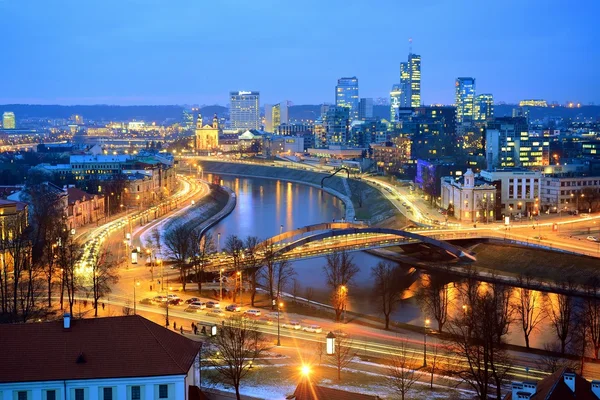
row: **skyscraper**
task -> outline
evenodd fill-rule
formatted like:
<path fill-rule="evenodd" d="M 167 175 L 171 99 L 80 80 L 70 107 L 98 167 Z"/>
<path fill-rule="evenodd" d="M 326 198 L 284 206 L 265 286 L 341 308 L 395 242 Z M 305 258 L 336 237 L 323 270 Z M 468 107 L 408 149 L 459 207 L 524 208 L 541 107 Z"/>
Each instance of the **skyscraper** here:
<path fill-rule="evenodd" d="M 474 112 L 475 84 L 475 79 L 470 77 L 460 77 L 456 79 L 455 85 L 456 93 L 455 99 L 456 105 L 456 121 L 458 125 L 467 124 L 473 122 Z"/>
<path fill-rule="evenodd" d="M 401 107 L 402 95 L 401 84 L 393 84 L 390 94 L 390 122 L 393 123 L 397 121 L 398 117 L 398 108 Z"/>
<path fill-rule="evenodd" d="M 265 131 L 270 132 L 277 132 L 277 128 L 282 124 L 287 124 L 289 119 L 288 116 L 288 111 L 287 100 L 282 102 L 274 105 L 269 105 L 265 104 Z"/>
<path fill-rule="evenodd" d="M 336 107 L 344 107 L 349 109 L 349 117 L 351 121 L 359 118 L 358 112 L 359 110 L 359 96 L 358 79 L 355 77 L 338 78 L 338 83 L 336 87 Z"/>
<path fill-rule="evenodd" d="M 16 128 L 16 124 L 15 115 L 13 112 L 4 112 L 3 115 L 3 129 L 14 129 Z"/>
<path fill-rule="evenodd" d="M 322 116 L 322 121 L 327 145 L 345 145 L 348 143 L 350 124 L 349 114 L 351 110 L 347 107 L 337 107 L 330 107 L 324 116 Z"/>
<path fill-rule="evenodd" d="M 247 129 L 259 129 L 261 120 L 260 121 L 259 99 L 260 95 L 258 91 L 238 91 L 236 92 L 230 92 L 230 125 L 232 129 L 238 129 L 242 130 Z"/>
<path fill-rule="evenodd" d="M 399 107 L 410 107 L 410 71 L 408 62 L 400 62 L 400 83 L 399 88 L 400 94 L 399 99 L 400 97 L 400 102 Z"/>
<path fill-rule="evenodd" d="M 420 107 L 421 103 L 421 56 L 411 53 L 410 52 L 408 60 L 408 64 L 410 77 L 410 107 Z"/>
<path fill-rule="evenodd" d="M 482 94 L 475 97 L 474 106 L 474 121 L 479 122 L 484 122 L 492 120 L 494 117 L 494 113 L 493 94 Z"/>
<path fill-rule="evenodd" d="M 359 119 L 361 120 L 365 120 L 373 117 L 373 99 L 371 98 L 361 98 L 359 102 Z"/>

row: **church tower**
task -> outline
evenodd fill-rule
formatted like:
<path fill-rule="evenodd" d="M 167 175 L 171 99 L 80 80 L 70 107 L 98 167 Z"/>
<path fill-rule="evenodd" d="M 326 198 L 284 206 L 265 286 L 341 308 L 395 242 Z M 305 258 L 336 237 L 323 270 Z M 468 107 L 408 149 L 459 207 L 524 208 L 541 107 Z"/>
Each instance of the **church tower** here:
<path fill-rule="evenodd" d="M 213 117 L 213 127 L 214 129 L 218 129 L 219 127 L 218 118 L 216 112 Z"/>

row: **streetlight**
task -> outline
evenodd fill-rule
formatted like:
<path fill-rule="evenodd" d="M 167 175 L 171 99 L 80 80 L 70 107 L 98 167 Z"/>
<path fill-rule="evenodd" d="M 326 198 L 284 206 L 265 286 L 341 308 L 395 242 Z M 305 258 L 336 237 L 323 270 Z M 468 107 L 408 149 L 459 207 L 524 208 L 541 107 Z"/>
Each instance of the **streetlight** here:
<path fill-rule="evenodd" d="M 134 315 L 136 315 L 136 286 L 140 286 L 140 282 L 134 279 L 134 283 L 133 290 L 134 288 L 133 295 L 134 311 Z"/>
<path fill-rule="evenodd" d="M 168 286 L 168 282 L 167 283 L 166 302 L 166 319 L 165 324 L 167 328 L 170 325 L 169 320 L 169 292 L 170 288 L 171 290 L 173 289 Z M 168 276 L 167 275 L 167 279 L 168 281 Z"/>
<path fill-rule="evenodd" d="M 278 306 L 278 315 L 277 313 L 278 329 L 277 346 L 280 346 L 280 318 L 281 308 L 283 307 L 283 303 L 279 301 Z"/>
<path fill-rule="evenodd" d="M 220 289 L 219 294 L 220 304 L 222 301 L 222 273 L 224 272 L 224 268 L 221 268 L 219 271 L 219 283 Z"/>
<path fill-rule="evenodd" d="M 311 369 L 309 365 L 304 364 L 301 368 L 301 372 L 304 377 L 308 378 L 311 372 Z"/>
<path fill-rule="evenodd" d="M 242 272 L 241 270 L 237 272 L 238 277 L 239 275 L 240 287 L 240 307 L 242 307 L 243 306 L 242 293 L 243 278 L 242 277 Z"/>
<path fill-rule="evenodd" d="M 426 349 L 427 345 L 426 346 L 427 331 L 428 327 L 429 329 L 430 319 L 426 319 L 425 321 L 424 330 L 424 355 L 423 353 L 424 358 L 423 367 L 427 367 L 427 359 Z"/>
<path fill-rule="evenodd" d="M 331 355 L 335 354 L 335 341 L 336 337 L 331 331 L 327 334 L 326 339 L 326 353 L 327 355 Z"/>
<path fill-rule="evenodd" d="M 220 253 L 220 243 L 221 233 L 217 233 L 218 240 L 217 247 L 217 253 Z"/>
<path fill-rule="evenodd" d="M 342 294 L 342 305 L 343 319 L 343 323 L 346 323 L 346 310 L 347 306 L 346 305 L 348 288 L 344 285 L 343 284 L 340 288 L 340 290 Z"/>

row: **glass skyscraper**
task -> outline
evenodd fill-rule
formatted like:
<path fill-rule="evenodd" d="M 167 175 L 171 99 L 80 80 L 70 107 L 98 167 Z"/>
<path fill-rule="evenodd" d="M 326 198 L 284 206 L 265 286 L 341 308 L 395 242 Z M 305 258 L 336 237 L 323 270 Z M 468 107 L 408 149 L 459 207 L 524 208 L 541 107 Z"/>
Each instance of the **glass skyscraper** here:
<path fill-rule="evenodd" d="M 421 56 L 415 54 L 409 53 L 408 64 L 410 76 L 410 107 L 421 107 Z"/>
<path fill-rule="evenodd" d="M 410 71 L 408 62 L 401 62 L 400 65 L 400 83 L 398 86 L 400 93 L 399 98 L 400 102 L 399 103 L 399 107 L 410 107 L 410 86 L 411 88 L 410 79 Z"/>
<path fill-rule="evenodd" d="M 467 124 L 473 122 L 474 118 L 474 109 L 475 87 L 475 79 L 471 77 L 460 77 L 456 79 L 455 86 L 456 94 L 455 98 L 456 106 L 456 121 L 458 125 Z"/>
<path fill-rule="evenodd" d="M 349 110 L 349 117 L 351 121 L 359 119 L 359 96 L 358 79 L 354 77 L 339 78 L 336 88 L 336 106 L 350 109 Z"/>
<path fill-rule="evenodd" d="M 12 112 L 4 112 L 3 115 L 3 129 L 15 129 L 16 127 L 16 123 L 15 114 Z"/>
<path fill-rule="evenodd" d="M 482 94 L 475 97 L 474 108 L 474 120 L 477 122 L 484 122 L 492 120 L 494 117 L 494 113 L 493 94 Z"/>
<path fill-rule="evenodd" d="M 230 127 L 233 129 L 245 130 L 246 129 L 259 129 L 261 124 L 259 104 L 259 98 L 260 96 L 258 91 L 239 91 L 235 92 L 230 92 Z"/>

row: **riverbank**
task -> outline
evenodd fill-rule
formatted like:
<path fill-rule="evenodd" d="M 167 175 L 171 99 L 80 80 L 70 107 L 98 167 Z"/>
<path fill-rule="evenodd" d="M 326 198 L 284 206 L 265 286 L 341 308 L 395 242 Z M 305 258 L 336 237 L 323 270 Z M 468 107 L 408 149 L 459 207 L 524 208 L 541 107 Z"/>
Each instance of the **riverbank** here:
<path fill-rule="evenodd" d="M 343 178 L 335 175 L 324 180 L 323 191 L 333 195 L 344 202 L 347 221 L 354 221 L 354 219 L 367 222 L 371 226 L 396 217 L 398 213 L 395 208 L 378 190 L 359 180 Z M 233 163 L 218 161 L 199 161 L 204 173 L 211 173 L 217 175 L 227 175 L 279 180 L 302 184 L 314 187 L 321 188 L 321 181 L 330 175 L 307 170 L 293 169 L 262 165 Z"/>

